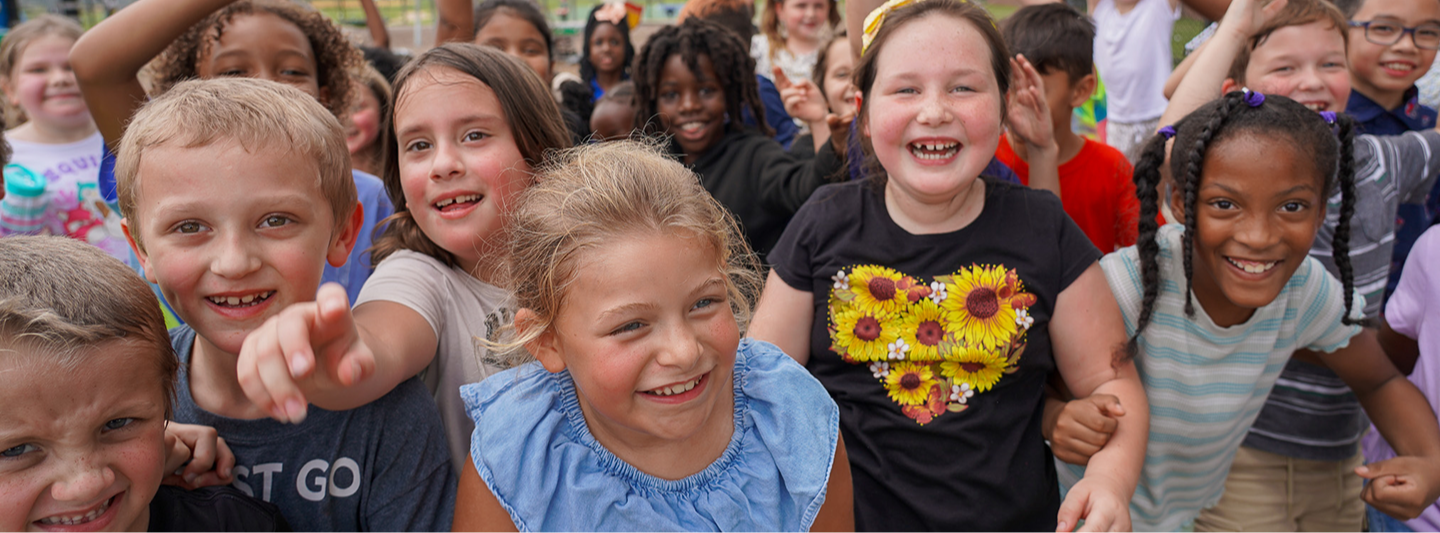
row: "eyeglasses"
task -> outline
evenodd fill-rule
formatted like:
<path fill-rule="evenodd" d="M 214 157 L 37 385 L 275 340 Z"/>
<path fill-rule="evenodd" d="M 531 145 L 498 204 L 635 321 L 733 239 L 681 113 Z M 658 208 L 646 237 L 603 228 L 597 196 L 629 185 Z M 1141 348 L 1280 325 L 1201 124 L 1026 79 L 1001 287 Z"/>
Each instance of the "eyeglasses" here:
<path fill-rule="evenodd" d="M 1362 22 L 1350 21 L 1349 26 L 1354 27 L 1364 28 L 1366 40 L 1377 45 L 1388 46 L 1397 43 L 1407 33 L 1411 35 L 1412 41 L 1417 48 L 1432 50 L 1440 49 L 1440 24 L 1425 24 L 1415 27 L 1405 27 L 1395 22 L 1383 21 L 1366 21 Z"/>

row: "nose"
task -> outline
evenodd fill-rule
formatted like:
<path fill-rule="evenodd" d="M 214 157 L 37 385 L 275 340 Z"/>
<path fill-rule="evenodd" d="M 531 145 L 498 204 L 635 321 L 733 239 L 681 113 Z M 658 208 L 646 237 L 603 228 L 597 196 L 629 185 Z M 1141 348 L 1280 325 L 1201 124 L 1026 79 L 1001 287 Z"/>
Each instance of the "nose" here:
<path fill-rule="evenodd" d="M 442 141 L 438 141 L 435 146 L 432 160 L 431 179 L 436 180 L 449 179 L 463 175 L 465 169 L 463 161 L 453 143 Z"/>
<path fill-rule="evenodd" d="M 700 101 L 698 92 L 694 91 L 681 91 L 679 97 L 679 110 L 683 113 L 697 112 L 700 108 Z"/>
<path fill-rule="evenodd" d="M 700 359 L 703 349 L 699 338 L 688 324 L 677 324 L 667 328 L 667 333 L 663 339 L 663 345 L 659 347 L 656 362 L 663 366 L 679 370 L 683 372 L 692 369 Z"/>
<path fill-rule="evenodd" d="M 51 486 L 51 495 L 56 501 L 88 503 L 93 502 L 104 490 L 115 482 L 115 473 L 109 466 L 99 458 L 92 456 L 86 456 L 78 458 L 72 462 L 68 472 Z"/>
<path fill-rule="evenodd" d="M 1254 251 L 1265 251 L 1278 242 L 1280 233 L 1276 229 L 1279 223 L 1262 214 L 1247 214 L 1240 222 L 1235 235 L 1235 240 Z"/>
<path fill-rule="evenodd" d="M 1323 90 L 1325 86 L 1320 73 L 1312 66 L 1300 70 L 1296 84 L 1297 89 L 1308 91 Z"/>
<path fill-rule="evenodd" d="M 230 231 L 228 238 L 217 239 L 216 244 L 219 248 L 211 264 L 211 271 L 219 276 L 230 279 L 236 279 L 241 278 L 259 269 L 261 262 L 258 256 L 254 253 L 252 240 L 244 230 Z"/>
<path fill-rule="evenodd" d="M 950 110 L 941 100 L 942 97 L 940 93 L 931 90 L 926 96 L 922 104 L 916 119 L 920 124 L 928 126 L 938 126 L 952 121 L 954 117 Z"/>

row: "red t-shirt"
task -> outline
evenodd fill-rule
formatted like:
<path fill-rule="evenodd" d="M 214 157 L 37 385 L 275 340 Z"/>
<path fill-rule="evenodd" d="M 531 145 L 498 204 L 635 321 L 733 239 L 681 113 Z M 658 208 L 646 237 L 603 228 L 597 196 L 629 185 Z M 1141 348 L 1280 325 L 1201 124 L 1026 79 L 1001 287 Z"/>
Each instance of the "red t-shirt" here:
<path fill-rule="evenodd" d="M 1121 152 L 1105 144 L 1085 139 L 1085 144 L 1075 157 L 1059 166 L 1059 180 L 1063 196 L 1062 204 L 1065 211 L 1103 254 L 1134 244 L 1137 239 L 1139 206 L 1132 177 L 1133 168 Z M 1029 167 L 1012 149 L 1003 133 L 995 156 L 1012 169 L 1024 184 L 1029 185 Z"/>

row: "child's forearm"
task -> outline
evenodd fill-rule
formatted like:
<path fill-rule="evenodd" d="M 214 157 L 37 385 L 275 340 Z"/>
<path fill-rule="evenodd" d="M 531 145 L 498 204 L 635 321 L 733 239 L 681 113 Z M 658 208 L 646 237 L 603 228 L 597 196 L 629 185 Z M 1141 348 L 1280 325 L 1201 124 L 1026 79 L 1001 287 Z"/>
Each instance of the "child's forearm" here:
<path fill-rule="evenodd" d="M 1116 396 L 1125 410 L 1125 415 L 1118 418 L 1118 425 L 1115 432 L 1105 446 L 1091 457 L 1086 469 L 1085 478 L 1099 477 L 1110 478 L 1123 493 L 1119 495 L 1127 500 L 1133 496 L 1146 455 L 1149 426 L 1148 400 L 1132 361 L 1116 367 L 1116 377 L 1100 385 L 1091 394 L 1108 394 Z"/>
<path fill-rule="evenodd" d="M 1228 16 L 1217 29 L 1215 35 L 1191 56 L 1194 60 L 1173 94 L 1160 120 L 1161 126 L 1174 124 L 1197 108 L 1221 96 L 1221 87 L 1233 62 L 1248 38 L 1248 31 L 1237 30 Z"/>
<path fill-rule="evenodd" d="M 1356 391 L 1357 398 L 1375 426 L 1399 455 L 1425 457 L 1440 460 L 1440 425 L 1426 398 L 1410 381 L 1398 374 L 1372 391 Z"/>
<path fill-rule="evenodd" d="M 234 0 L 143 0 L 120 10 L 84 34 L 72 48 L 70 57 L 74 74 L 98 128 L 108 146 L 116 146 L 130 117 L 143 103 L 146 95 L 136 76 L 145 65 L 162 52 L 178 37 L 196 23 Z"/>
<path fill-rule="evenodd" d="M 1057 145 L 1053 142 L 1047 146 L 1032 145 L 1027 143 L 1026 150 L 1026 160 L 1030 168 L 1029 177 L 1029 188 L 1050 191 L 1058 197 L 1062 198 L 1058 172 L 1058 160 L 1059 150 Z"/>
<path fill-rule="evenodd" d="M 383 17 L 375 3 L 374 0 L 360 0 L 361 6 L 365 14 L 365 19 L 367 28 L 371 36 L 375 46 L 384 49 L 389 49 L 390 45 L 390 37 Z"/>

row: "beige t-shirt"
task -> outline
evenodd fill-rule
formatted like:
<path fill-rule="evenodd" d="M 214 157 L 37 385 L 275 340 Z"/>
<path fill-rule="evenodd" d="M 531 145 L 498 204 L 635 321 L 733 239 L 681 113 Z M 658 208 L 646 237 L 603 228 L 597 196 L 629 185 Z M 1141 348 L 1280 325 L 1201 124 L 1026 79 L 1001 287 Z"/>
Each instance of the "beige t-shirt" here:
<path fill-rule="evenodd" d="M 444 424 L 453 466 L 460 473 L 466 463 L 474 424 L 467 414 L 459 393 L 460 385 L 478 382 L 501 370 L 479 339 L 497 339 L 501 328 L 513 321 L 513 309 L 508 291 L 481 281 L 460 269 L 446 266 L 443 262 L 426 255 L 409 251 L 398 251 L 381 262 L 361 290 L 356 307 L 372 301 L 388 301 L 401 304 L 420 314 L 431 326 L 438 341 L 435 357 L 419 376 L 434 396 Z"/>

